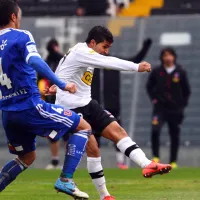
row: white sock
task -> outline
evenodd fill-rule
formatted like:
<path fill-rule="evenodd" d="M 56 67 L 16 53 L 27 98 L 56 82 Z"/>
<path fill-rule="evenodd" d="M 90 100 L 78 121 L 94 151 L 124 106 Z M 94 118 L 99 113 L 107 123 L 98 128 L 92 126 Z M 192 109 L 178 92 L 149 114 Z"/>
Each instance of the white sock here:
<path fill-rule="evenodd" d="M 124 154 L 122 152 L 118 151 L 116 153 L 116 160 L 118 164 L 124 164 Z"/>
<path fill-rule="evenodd" d="M 152 162 L 152 161 L 147 158 L 144 153 L 135 142 L 134 143 L 130 137 L 125 137 L 117 143 L 117 146 L 120 150 L 123 153 L 128 157 L 142 168 L 144 168 Z"/>
<path fill-rule="evenodd" d="M 107 189 L 106 184 L 106 183 L 103 170 L 101 163 L 101 157 L 95 158 L 91 157 L 87 157 L 87 165 L 88 171 L 92 179 L 93 183 L 95 186 L 100 195 L 100 199 L 103 200 L 105 196 L 110 196 L 110 195 Z"/>

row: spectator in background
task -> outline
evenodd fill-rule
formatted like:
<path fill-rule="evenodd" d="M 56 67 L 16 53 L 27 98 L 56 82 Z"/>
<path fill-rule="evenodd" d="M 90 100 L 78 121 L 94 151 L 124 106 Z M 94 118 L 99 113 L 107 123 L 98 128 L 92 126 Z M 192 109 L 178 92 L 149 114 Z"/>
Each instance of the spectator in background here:
<path fill-rule="evenodd" d="M 47 47 L 48 55 L 46 61 L 54 73 L 56 69 L 59 63 L 59 62 L 63 56 L 63 55 L 64 54 L 60 53 L 60 49 L 58 41 L 55 39 L 51 39 L 48 43 L 46 49 Z M 50 139 L 51 160 L 50 165 L 49 163 L 46 167 L 47 170 L 55 169 L 59 169 L 63 167 L 61 165 L 60 167 L 59 156 L 59 149 L 60 145 L 59 141 L 55 141 Z M 38 77 L 39 81 L 39 88 L 42 94 L 46 87 L 50 87 L 52 84 L 50 83 L 42 77 Z M 44 99 L 46 102 L 54 104 L 55 102 L 56 96 L 54 95 L 50 96 L 45 96 Z M 68 136 L 63 136 L 63 139 L 65 143 L 68 139 Z"/>
<path fill-rule="evenodd" d="M 121 111 L 120 104 L 120 72 L 115 70 L 105 70 L 95 69 L 92 85 L 92 98 L 96 100 L 102 105 L 104 105 L 104 108 L 113 114 L 118 121 L 119 124 L 120 122 L 120 109 Z M 115 56 L 116 57 L 137 63 L 140 63 L 144 58 L 147 54 L 150 48 L 152 43 L 152 39 L 146 39 L 143 44 L 142 49 L 135 55 L 131 57 L 121 58 L 123 57 Z M 116 160 L 118 168 L 122 169 L 126 169 L 128 168 L 125 163 L 125 159 L 124 154 L 120 152 L 120 151 L 116 146 Z M 100 147 L 100 137 L 96 137 L 97 141 Z M 103 93 L 101 93 L 101 86 L 99 85 L 103 85 Z M 100 78 L 103 73 L 103 80 Z M 112 77 L 112 81 L 110 81 L 111 79 Z"/>
<path fill-rule="evenodd" d="M 106 0 L 78 0 L 78 7 L 76 12 L 78 16 L 103 16 L 108 14 L 106 12 L 109 6 L 108 1 Z"/>
<path fill-rule="evenodd" d="M 162 50 L 160 55 L 161 65 L 157 67 L 153 70 L 149 76 L 146 88 L 149 96 L 153 105 L 152 131 L 151 134 L 152 147 L 153 157 L 154 161 L 159 162 L 160 158 L 159 149 L 159 138 L 162 126 L 167 122 L 169 129 L 169 133 L 171 142 L 170 157 L 170 162 L 173 168 L 177 168 L 177 158 L 179 146 L 180 138 L 180 126 L 183 120 L 185 107 L 187 106 L 190 94 L 190 86 L 188 80 L 187 75 L 184 69 L 176 62 L 177 56 L 175 50 L 171 48 L 166 48 Z"/>
<path fill-rule="evenodd" d="M 125 8 L 129 6 L 130 1 L 128 0 L 114 0 L 114 2 L 116 5 L 116 14 L 118 14 Z"/>

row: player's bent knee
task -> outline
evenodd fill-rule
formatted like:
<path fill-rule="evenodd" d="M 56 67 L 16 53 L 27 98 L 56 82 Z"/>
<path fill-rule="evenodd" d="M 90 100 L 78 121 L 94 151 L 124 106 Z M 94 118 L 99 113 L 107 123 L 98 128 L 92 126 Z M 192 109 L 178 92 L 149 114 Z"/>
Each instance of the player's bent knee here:
<path fill-rule="evenodd" d="M 105 128 L 102 133 L 102 136 L 114 142 L 115 143 L 119 142 L 122 139 L 126 137 L 128 137 L 128 135 L 126 131 L 116 122 L 114 122 L 112 123 Z"/>
<path fill-rule="evenodd" d="M 31 152 L 21 156 L 18 156 L 18 159 L 24 164 L 28 167 L 29 166 L 35 161 L 36 157 L 36 152 L 34 151 L 32 152 Z"/>
<path fill-rule="evenodd" d="M 92 129 L 89 123 L 88 123 L 83 119 L 81 117 L 80 122 L 77 128 L 77 131 L 86 130 L 89 132 L 91 132 Z"/>

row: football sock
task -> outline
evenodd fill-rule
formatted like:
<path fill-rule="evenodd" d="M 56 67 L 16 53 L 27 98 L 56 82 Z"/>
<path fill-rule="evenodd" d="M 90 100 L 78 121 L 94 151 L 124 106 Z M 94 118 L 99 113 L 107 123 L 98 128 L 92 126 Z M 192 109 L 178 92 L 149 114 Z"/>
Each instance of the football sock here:
<path fill-rule="evenodd" d="M 118 164 L 124 164 L 124 159 L 125 161 L 124 157 L 124 154 L 122 152 L 118 152 L 117 150 L 116 155 L 116 160 Z"/>
<path fill-rule="evenodd" d="M 135 142 L 134 143 L 130 137 L 126 137 L 122 139 L 117 143 L 117 146 L 120 150 L 123 153 L 128 157 L 142 168 L 144 168 L 152 162 L 152 161 L 147 158 L 144 153 Z"/>
<path fill-rule="evenodd" d="M 26 165 L 21 161 L 17 158 L 16 159 L 9 161 L 2 169 L 0 173 L 0 192 L 4 190 L 11 182 L 15 180 L 18 175 L 26 169 L 27 169 L 28 166 Z"/>
<path fill-rule="evenodd" d="M 60 161 L 59 157 L 52 156 L 51 163 L 53 166 L 58 166 Z"/>
<path fill-rule="evenodd" d="M 101 157 L 96 158 L 90 157 L 88 157 L 87 160 L 87 165 L 88 171 L 92 179 L 93 183 L 95 186 L 100 195 L 100 199 L 103 200 L 105 196 L 110 196 L 110 195 L 107 189 L 106 184 L 105 178 L 104 176 L 104 172 L 101 163 Z"/>
<path fill-rule="evenodd" d="M 90 135 L 90 131 L 80 131 L 80 132 L 73 134 L 70 138 L 67 145 L 65 158 L 63 168 L 60 177 L 64 179 L 72 179 L 73 177 L 73 175 L 83 156 L 85 152 L 85 148 L 88 141 L 88 136 Z"/>

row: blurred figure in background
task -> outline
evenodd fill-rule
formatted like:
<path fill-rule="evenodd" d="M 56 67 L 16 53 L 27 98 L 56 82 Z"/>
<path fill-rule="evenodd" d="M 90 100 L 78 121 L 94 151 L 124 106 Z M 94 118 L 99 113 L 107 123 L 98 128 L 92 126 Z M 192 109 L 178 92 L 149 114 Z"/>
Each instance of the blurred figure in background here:
<path fill-rule="evenodd" d="M 120 104 L 120 72 L 115 70 L 113 70 L 95 69 L 92 85 L 92 98 L 97 100 L 101 105 L 104 105 L 104 108 L 113 114 L 118 121 L 119 124 L 120 122 L 120 109 L 121 111 Z M 120 57 L 122 59 L 130 61 L 137 63 L 139 63 L 144 59 L 148 52 L 152 44 L 152 40 L 150 39 L 146 39 L 143 44 L 142 48 L 138 54 L 128 58 L 124 58 Z M 128 167 L 125 163 L 125 157 L 123 153 L 116 147 L 116 160 L 118 168 L 123 169 L 127 169 Z M 100 137 L 96 137 L 96 138 L 100 147 Z M 110 81 L 111 79 L 112 77 L 112 82 Z"/>
<path fill-rule="evenodd" d="M 184 110 L 188 103 L 189 97 L 191 92 L 189 83 L 186 72 L 176 61 L 177 57 L 175 50 L 171 48 L 166 48 L 161 51 L 160 58 L 161 63 L 159 67 L 154 68 L 149 76 L 146 88 L 147 88 L 147 92 L 153 105 L 152 131 L 151 135 L 153 158 L 154 161 L 159 162 L 160 158 L 159 149 L 160 145 L 159 142 L 159 138 L 161 130 L 165 122 L 168 124 L 171 144 L 170 153 L 170 162 L 174 168 L 177 168 L 177 159 L 179 147 L 180 137 L 180 126 L 183 120 L 184 116 Z"/>
<path fill-rule="evenodd" d="M 46 48 L 48 52 L 48 57 L 47 55 L 46 61 L 54 73 L 56 69 L 59 63 L 59 62 L 63 56 L 63 55 L 64 54 L 60 53 L 60 49 L 58 41 L 55 39 L 51 39 L 48 43 Z M 50 139 L 51 160 L 50 165 L 49 163 L 46 167 L 47 170 L 56 169 L 61 169 L 62 167 L 60 164 L 59 152 L 60 144 L 60 143 L 61 142 Z M 38 85 L 40 90 L 41 94 L 43 94 L 43 92 L 46 87 L 50 87 L 52 84 L 47 80 L 42 77 L 38 77 L 39 83 Z M 55 103 L 55 100 L 56 96 L 54 95 L 50 95 L 52 96 L 43 96 L 43 99 L 47 102 L 53 104 Z M 68 136 L 65 135 L 63 138 L 63 139 L 65 143 L 68 139 Z"/>
<path fill-rule="evenodd" d="M 108 14 L 106 12 L 108 8 L 109 7 L 108 0 L 78 0 L 78 7 L 76 12 L 77 16 L 103 16 Z"/>

